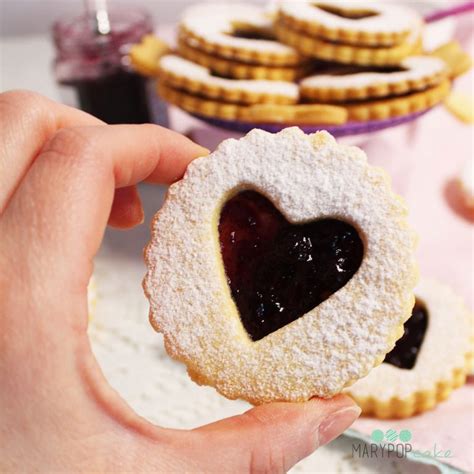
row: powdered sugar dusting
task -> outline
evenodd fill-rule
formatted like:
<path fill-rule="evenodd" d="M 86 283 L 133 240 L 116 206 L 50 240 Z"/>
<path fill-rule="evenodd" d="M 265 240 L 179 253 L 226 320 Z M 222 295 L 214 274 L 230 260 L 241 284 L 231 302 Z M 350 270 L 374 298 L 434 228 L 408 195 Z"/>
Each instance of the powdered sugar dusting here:
<path fill-rule="evenodd" d="M 205 3 L 191 7 L 186 10 L 181 23 L 184 28 L 192 34 L 209 42 L 215 44 L 275 54 L 288 55 L 298 55 L 294 49 L 277 41 L 234 37 L 228 34 L 233 31 L 234 24 L 240 23 L 264 30 L 271 31 L 272 21 L 270 16 L 265 14 L 265 10 L 255 5 L 234 3 Z"/>
<path fill-rule="evenodd" d="M 275 400 L 303 400 L 315 396 L 330 397 L 369 371 L 391 349 L 403 323 L 411 313 L 416 272 L 413 257 L 413 235 L 406 223 L 407 211 L 403 202 L 392 193 L 385 172 L 367 165 L 365 154 L 358 148 L 338 145 L 327 132 L 307 136 L 295 126 L 275 135 L 256 129 L 240 140 L 225 140 L 216 151 L 191 163 L 183 180 L 170 187 L 166 202 L 155 218 L 152 239 L 146 251 L 148 270 L 144 285 L 151 304 L 151 321 L 155 328 L 164 334 L 170 354 L 186 363 L 193 378 L 200 383 L 212 385 L 229 398 L 241 398 L 257 403 Z M 217 225 L 221 207 L 229 197 L 240 189 L 255 189 L 267 196 L 290 222 L 303 222 L 329 217 L 345 220 L 357 228 L 365 245 L 365 255 L 359 270 L 346 285 L 304 316 L 257 342 L 252 342 L 244 330 L 226 281 L 218 239 Z"/>
<path fill-rule="evenodd" d="M 385 4 L 381 2 L 350 2 L 338 0 L 331 0 L 328 4 L 334 8 L 358 10 L 369 10 L 377 13 L 375 16 L 371 16 L 364 18 L 360 18 L 356 20 L 335 15 L 315 6 L 313 1 L 309 0 L 300 0 L 295 2 L 287 1 L 281 3 L 281 11 L 288 16 L 300 20 L 317 23 L 329 29 L 341 29 L 352 32 L 377 33 L 402 33 L 411 31 L 418 26 L 421 20 L 415 10 L 406 7 L 389 4 Z M 324 5 L 324 1 L 319 2 Z"/>
<path fill-rule="evenodd" d="M 400 63 L 400 67 L 405 70 L 390 73 L 382 72 L 363 72 L 344 75 L 332 75 L 316 74 L 303 79 L 300 84 L 302 88 L 320 88 L 337 89 L 358 88 L 388 84 L 400 83 L 407 81 L 423 81 L 441 74 L 446 70 L 446 64 L 441 59 L 428 56 L 412 56 L 407 58 Z"/>
<path fill-rule="evenodd" d="M 241 91 L 270 96 L 283 96 L 295 101 L 298 99 L 299 91 L 298 86 L 292 82 L 282 81 L 260 80 L 245 80 L 229 79 L 212 76 L 209 69 L 175 55 L 165 55 L 160 60 L 159 65 L 162 70 L 168 73 L 176 75 L 180 77 L 189 78 L 200 82 L 203 86 L 207 85 L 222 89 L 224 91 Z"/>

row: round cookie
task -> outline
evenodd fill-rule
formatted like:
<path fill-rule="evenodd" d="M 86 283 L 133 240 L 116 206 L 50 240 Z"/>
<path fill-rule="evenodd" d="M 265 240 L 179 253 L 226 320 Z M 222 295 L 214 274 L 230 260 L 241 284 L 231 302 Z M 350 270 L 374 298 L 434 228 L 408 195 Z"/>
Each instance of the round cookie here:
<path fill-rule="evenodd" d="M 172 87 L 213 99 L 217 99 L 227 102 L 233 102 L 245 104 L 263 103 L 290 104 L 297 103 L 299 96 L 299 90 L 297 85 L 291 82 L 262 80 L 242 80 L 230 79 L 213 76 L 207 68 L 175 55 L 165 55 L 159 59 L 159 75 L 161 80 Z"/>
<path fill-rule="evenodd" d="M 271 19 L 267 17 L 261 8 L 248 4 L 203 4 L 187 9 L 180 25 L 180 37 L 190 45 L 209 54 L 214 54 L 219 57 L 255 64 L 274 66 L 284 66 L 297 65 L 308 60 L 298 53 L 294 48 L 278 42 L 274 36 Z"/>
<path fill-rule="evenodd" d="M 404 418 L 431 409 L 438 403 L 446 399 L 454 389 L 464 384 L 467 374 L 471 370 L 473 351 L 473 318 L 461 300 L 451 289 L 432 280 L 422 279 L 415 291 L 417 301 L 411 317 L 405 324 L 405 333 L 381 365 L 375 368 L 364 378 L 356 382 L 348 391 L 362 409 L 364 415 L 371 415 L 381 418 Z"/>
<path fill-rule="evenodd" d="M 303 99 L 318 102 L 337 102 L 366 99 L 404 94 L 428 88 L 439 83 L 447 77 L 448 72 L 445 63 L 440 59 L 429 56 L 412 56 L 405 59 L 392 71 L 357 71 L 350 67 L 346 71 L 342 68 L 336 68 L 334 74 L 323 72 L 306 77 L 300 83 L 300 94 Z"/>
<path fill-rule="evenodd" d="M 299 0 L 295 2 L 281 2 L 279 14 L 281 20 L 291 28 L 302 33 L 331 42 L 343 43 L 358 46 L 393 46 L 404 42 L 411 33 L 422 21 L 421 17 L 412 9 L 400 6 L 378 2 L 363 2 L 331 1 L 330 3 Z"/>
<path fill-rule="evenodd" d="M 238 79 L 252 79 L 271 80 L 294 81 L 306 75 L 314 69 L 312 62 L 308 62 L 292 66 L 276 66 L 252 64 L 220 57 L 201 51 L 198 47 L 194 47 L 189 44 L 183 39 L 178 39 L 178 51 L 181 56 L 204 67 L 209 68 L 212 72 L 222 76 Z"/>
<path fill-rule="evenodd" d="M 245 122 L 256 123 L 310 124 L 340 125 L 347 121 L 348 113 L 344 107 L 327 104 L 300 104 L 292 105 L 264 103 L 250 104 L 233 103 L 206 98 L 171 87 L 161 81 L 158 85 L 158 94 L 165 100 L 192 114 L 226 120 L 236 120 Z"/>
<path fill-rule="evenodd" d="M 360 121 L 381 120 L 398 117 L 424 111 L 442 102 L 449 94 L 451 87 L 451 82 L 446 79 L 439 84 L 422 91 L 400 96 L 389 97 L 371 100 L 341 104 L 339 105 L 348 111 L 348 121 Z"/>
<path fill-rule="evenodd" d="M 295 48 L 302 54 L 322 60 L 348 64 L 383 66 L 389 66 L 396 65 L 408 56 L 419 53 L 421 49 L 420 29 L 415 29 L 405 41 L 399 44 L 392 46 L 373 47 L 331 42 L 315 37 L 303 33 L 292 28 L 284 21 L 280 18 L 275 24 L 275 31 L 279 39 L 284 43 Z"/>
<path fill-rule="evenodd" d="M 332 397 L 380 363 L 402 333 L 403 322 L 410 316 L 417 271 L 413 256 L 414 236 L 408 226 L 406 206 L 391 191 L 388 178 L 383 170 L 369 166 L 365 155 L 359 148 L 340 145 L 326 131 L 307 136 L 298 128 L 289 128 L 275 135 L 255 129 L 240 140 L 227 139 L 209 156 L 191 162 L 183 179 L 170 187 L 165 203 L 153 220 L 151 241 L 144 252 L 148 270 L 144 283 L 145 292 L 150 301 L 150 320 L 154 328 L 163 334 L 168 354 L 186 364 L 191 377 L 199 384 L 211 385 L 228 398 L 241 398 L 255 404 L 279 400 L 302 401 L 314 396 Z"/>

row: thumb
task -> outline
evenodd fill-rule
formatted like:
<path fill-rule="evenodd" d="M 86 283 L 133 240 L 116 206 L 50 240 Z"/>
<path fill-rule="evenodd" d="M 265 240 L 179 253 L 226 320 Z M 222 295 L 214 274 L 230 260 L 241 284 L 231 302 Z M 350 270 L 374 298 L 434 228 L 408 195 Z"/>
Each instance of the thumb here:
<path fill-rule="evenodd" d="M 304 403 L 275 403 L 258 406 L 242 414 L 197 429 L 193 432 L 204 437 L 199 444 L 211 447 L 215 455 L 215 462 L 223 465 L 215 465 L 216 471 L 225 472 L 285 472 L 302 459 L 308 456 L 320 446 L 326 444 L 338 436 L 354 422 L 360 414 L 360 408 L 348 397 L 343 394 L 328 400 L 314 398 Z"/>

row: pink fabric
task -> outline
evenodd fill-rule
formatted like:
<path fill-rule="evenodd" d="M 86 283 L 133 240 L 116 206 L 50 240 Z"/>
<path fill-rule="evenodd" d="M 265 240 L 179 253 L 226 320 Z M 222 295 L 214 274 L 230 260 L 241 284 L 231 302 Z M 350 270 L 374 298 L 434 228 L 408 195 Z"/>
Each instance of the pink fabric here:
<path fill-rule="evenodd" d="M 449 285 L 462 295 L 472 310 L 473 303 L 473 273 L 474 213 L 465 209 L 454 180 L 463 164 L 473 155 L 473 131 L 472 126 L 461 123 L 441 106 L 414 123 L 366 136 L 344 138 L 340 141 L 358 145 L 365 149 L 372 163 L 384 167 L 390 173 L 395 191 L 404 196 L 410 206 L 410 220 L 419 235 L 418 257 L 422 275 L 435 278 Z M 413 435 L 412 442 L 414 449 L 423 451 L 432 450 L 436 443 L 437 449 L 450 450 L 453 457 L 445 460 L 449 465 L 474 473 L 473 446 L 474 383 L 471 381 L 432 411 L 409 419 L 398 421 L 386 421 L 364 418 L 357 421 L 353 428 L 369 436 L 374 429 L 410 429 Z M 187 134 L 212 150 L 223 139 L 240 135 L 208 126 L 173 108 L 170 117 L 173 128 Z M 465 15 L 456 34 L 466 48 L 472 51 L 473 15 Z M 456 89 L 472 94 L 473 86 L 473 76 L 471 72 L 456 82 Z"/>

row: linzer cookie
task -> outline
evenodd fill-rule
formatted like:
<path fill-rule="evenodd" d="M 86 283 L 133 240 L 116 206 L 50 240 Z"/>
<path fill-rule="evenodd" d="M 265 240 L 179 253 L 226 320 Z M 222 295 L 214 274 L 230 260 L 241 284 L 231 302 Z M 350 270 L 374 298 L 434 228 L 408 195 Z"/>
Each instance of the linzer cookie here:
<path fill-rule="evenodd" d="M 198 46 L 194 47 L 190 46 L 185 40 L 181 39 L 178 42 L 178 51 L 181 56 L 189 60 L 207 68 L 214 73 L 222 76 L 237 79 L 250 79 L 273 80 L 294 81 L 304 76 L 313 70 L 314 66 L 309 60 L 299 65 L 287 66 L 273 66 L 247 63 L 217 56 L 200 50 Z"/>
<path fill-rule="evenodd" d="M 264 11 L 260 8 L 250 4 L 215 4 L 198 5 L 187 9 L 180 24 L 179 38 L 192 47 L 220 57 L 252 64 L 275 66 L 298 65 L 308 60 L 291 47 L 278 42 L 275 38 L 271 18 L 265 15 Z"/>
<path fill-rule="evenodd" d="M 320 102 L 340 102 L 400 95 L 424 89 L 438 84 L 447 77 L 448 71 L 446 64 L 440 59 L 428 56 L 412 56 L 404 60 L 397 66 L 387 70 L 362 70 L 349 66 L 345 67 L 335 66 L 328 68 L 328 72 L 321 72 L 307 77 L 300 82 L 300 89 L 301 97 L 305 100 Z"/>
<path fill-rule="evenodd" d="M 349 64 L 386 66 L 396 65 L 405 58 L 420 51 L 421 47 L 420 39 L 422 20 L 414 10 L 397 6 L 362 2 L 333 2 L 326 4 L 305 0 L 296 2 L 282 2 L 275 25 L 275 31 L 280 41 L 293 47 L 303 54 L 323 60 Z"/>
<path fill-rule="evenodd" d="M 439 84 L 422 91 L 404 95 L 364 101 L 355 101 L 351 103 L 339 104 L 346 109 L 348 113 L 348 120 L 357 121 L 382 120 L 406 115 L 424 111 L 442 102 L 448 96 L 451 86 L 450 80 L 444 80 Z"/>
<path fill-rule="evenodd" d="M 217 77 L 211 74 L 209 69 L 175 55 L 164 55 L 159 62 L 159 72 L 160 80 L 174 88 L 183 90 L 189 93 L 227 102 L 233 102 L 245 104 L 265 103 L 286 104 L 297 103 L 299 96 L 298 86 L 292 82 L 261 80 L 239 80 Z"/>
<path fill-rule="evenodd" d="M 275 31 L 279 40 L 293 47 L 305 55 L 327 61 L 331 61 L 348 64 L 366 65 L 387 66 L 396 65 L 401 61 L 410 55 L 417 54 L 421 51 L 421 43 L 419 31 L 414 31 L 403 43 L 392 46 L 369 47 L 367 46 L 357 46 L 350 44 L 334 43 L 323 40 L 292 29 L 285 22 L 280 20 L 275 25 Z"/>
<path fill-rule="evenodd" d="M 400 198 L 392 193 L 385 171 L 368 165 L 365 154 L 358 148 L 339 145 L 326 131 L 307 136 L 297 128 L 288 128 L 275 135 L 255 129 L 240 140 L 226 140 L 209 156 L 191 162 L 183 179 L 170 187 L 165 203 L 153 220 L 151 241 L 144 252 L 148 271 L 144 281 L 145 292 L 150 301 L 150 320 L 154 328 L 164 335 L 166 349 L 171 356 L 185 363 L 193 380 L 200 384 L 211 385 L 228 398 L 241 398 L 255 404 L 273 401 L 303 401 L 315 396 L 331 397 L 366 374 L 383 360 L 403 331 L 403 323 L 409 318 L 414 301 L 413 291 L 417 274 L 413 256 L 414 237 L 407 223 L 407 210 Z"/>
<path fill-rule="evenodd" d="M 404 418 L 431 409 L 438 403 L 448 398 L 452 390 L 464 384 L 467 375 L 472 368 L 473 334 L 473 318 L 459 297 L 448 288 L 434 281 L 423 279 L 415 291 L 416 301 L 411 317 L 405 322 L 403 335 L 397 342 L 393 350 L 387 354 L 383 363 L 371 371 L 368 376 L 355 383 L 348 391 L 362 409 L 364 415 L 371 415 L 381 418 Z"/>
<path fill-rule="evenodd" d="M 160 81 L 158 88 L 158 94 L 165 100 L 192 114 L 206 117 L 255 123 L 272 123 L 297 124 L 314 123 L 339 125 L 347 121 L 348 114 L 345 108 L 336 105 L 314 104 L 305 104 L 287 105 L 267 103 L 245 104 L 234 102 L 226 102 L 222 100 L 212 100 L 174 88 Z"/>
<path fill-rule="evenodd" d="M 296 2 L 281 2 L 279 13 L 280 20 L 293 30 L 331 42 L 350 44 L 357 46 L 393 46 L 405 42 L 415 28 L 419 26 L 421 19 L 414 10 L 400 6 L 378 2 L 350 2 L 344 1 L 316 2 L 309 0 L 300 0 Z"/>

